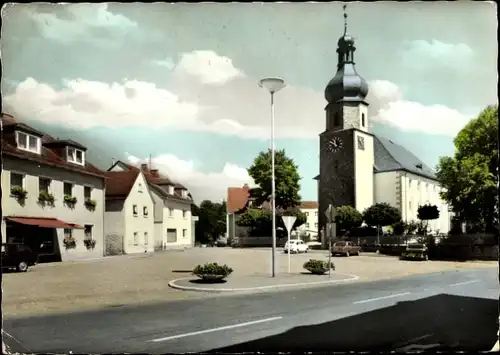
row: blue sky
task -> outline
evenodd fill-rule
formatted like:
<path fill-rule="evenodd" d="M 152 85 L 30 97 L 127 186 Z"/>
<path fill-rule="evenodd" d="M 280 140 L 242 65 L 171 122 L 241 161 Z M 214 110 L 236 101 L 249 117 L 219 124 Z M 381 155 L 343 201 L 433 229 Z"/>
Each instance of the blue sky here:
<path fill-rule="evenodd" d="M 269 95 L 257 86 L 258 79 L 267 76 L 283 76 L 288 86 L 276 95 L 276 147 L 285 149 L 300 167 L 303 200 L 316 200 L 316 186 L 312 178 L 318 173 L 318 136 L 325 124 L 323 89 L 336 71 L 336 43 L 343 30 L 342 3 L 196 4 L 39 4 L 7 5 L 2 10 L 3 22 L 1 46 L 3 71 L 2 86 L 5 111 L 56 136 L 71 136 L 89 147 L 91 161 L 103 168 L 111 164 L 111 158 L 139 162 L 151 156 L 155 167 L 189 187 L 196 199 L 222 199 L 228 186 L 238 186 L 249 181 L 245 170 L 259 151 L 269 147 Z M 493 4 L 477 2 L 425 3 L 374 2 L 349 4 L 349 33 L 355 37 L 357 50 L 355 55 L 357 71 L 369 82 L 370 121 L 374 132 L 406 146 L 433 167 L 440 156 L 453 154 L 452 139 L 464 124 L 486 106 L 497 102 L 497 71 L 496 10 Z"/>

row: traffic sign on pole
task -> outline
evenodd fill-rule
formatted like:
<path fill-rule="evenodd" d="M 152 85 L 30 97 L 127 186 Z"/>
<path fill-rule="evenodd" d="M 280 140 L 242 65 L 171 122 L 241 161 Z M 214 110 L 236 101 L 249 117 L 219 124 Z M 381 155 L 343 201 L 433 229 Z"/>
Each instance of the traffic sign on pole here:
<path fill-rule="evenodd" d="M 325 211 L 325 215 L 327 219 L 328 222 L 331 223 L 335 222 L 335 218 L 337 213 L 336 214 L 336 210 L 334 206 L 330 204 L 326 210 Z"/>
<path fill-rule="evenodd" d="M 288 243 L 288 273 L 292 272 L 291 271 L 291 258 L 290 260 L 291 252 L 290 237 L 293 226 L 296 220 L 296 216 L 282 216 L 283 221 L 287 230 L 287 234 L 288 238 L 287 237 Z"/>

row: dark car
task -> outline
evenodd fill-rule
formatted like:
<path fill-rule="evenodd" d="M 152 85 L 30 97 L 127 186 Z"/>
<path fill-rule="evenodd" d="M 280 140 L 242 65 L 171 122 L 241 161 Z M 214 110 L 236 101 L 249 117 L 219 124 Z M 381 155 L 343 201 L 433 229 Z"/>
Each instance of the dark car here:
<path fill-rule="evenodd" d="M 6 243 L 2 245 L 2 268 L 10 269 L 15 268 L 19 272 L 26 272 L 30 266 L 36 265 L 37 261 L 37 254 L 32 251 L 27 245 L 21 244 Z"/>

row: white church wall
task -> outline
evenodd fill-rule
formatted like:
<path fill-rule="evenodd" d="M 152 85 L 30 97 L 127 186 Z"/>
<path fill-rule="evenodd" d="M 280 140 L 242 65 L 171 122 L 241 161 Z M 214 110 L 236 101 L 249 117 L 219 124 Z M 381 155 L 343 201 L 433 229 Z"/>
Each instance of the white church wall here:
<path fill-rule="evenodd" d="M 441 190 L 440 184 L 436 181 L 407 172 L 399 172 L 401 188 L 401 209 L 403 220 L 408 222 L 413 221 L 418 221 L 418 207 L 427 204 L 436 205 L 440 212 L 440 218 L 429 222 L 429 229 L 436 232 L 442 233 L 446 233 L 450 230 L 451 224 L 451 214 L 448 210 L 448 205 L 441 198 L 439 194 Z"/>
<path fill-rule="evenodd" d="M 373 136 L 356 131 L 354 135 L 355 167 L 355 206 L 358 211 L 362 212 L 374 203 L 374 176 L 373 172 L 374 158 L 374 149 Z M 360 149 L 358 145 L 358 137 L 362 137 L 364 141 L 364 149 Z"/>
<path fill-rule="evenodd" d="M 378 173 L 374 174 L 375 198 L 375 203 L 387 203 L 393 207 L 400 208 L 400 202 L 398 198 L 397 193 L 399 181 L 398 172 L 395 171 L 391 172 L 386 172 Z"/>

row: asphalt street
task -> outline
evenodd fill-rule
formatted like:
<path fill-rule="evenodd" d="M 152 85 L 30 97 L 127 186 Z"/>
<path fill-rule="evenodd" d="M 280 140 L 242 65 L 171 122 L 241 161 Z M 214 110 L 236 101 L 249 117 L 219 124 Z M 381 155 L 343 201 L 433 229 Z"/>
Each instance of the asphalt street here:
<path fill-rule="evenodd" d="M 202 299 L 135 306 L 116 306 L 93 312 L 74 313 L 52 316 L 11 319 L 4 319 L 5 340 L 12 352 L 61 353 L 174 353 L 195 352 L 306 351 L 420 350 L 490 350 L 496 340 L 499 288 L 497 268 L 461 270 L 365 283 L 358 283 L 251 294 L 229 295 L 216 295 Z"/>

